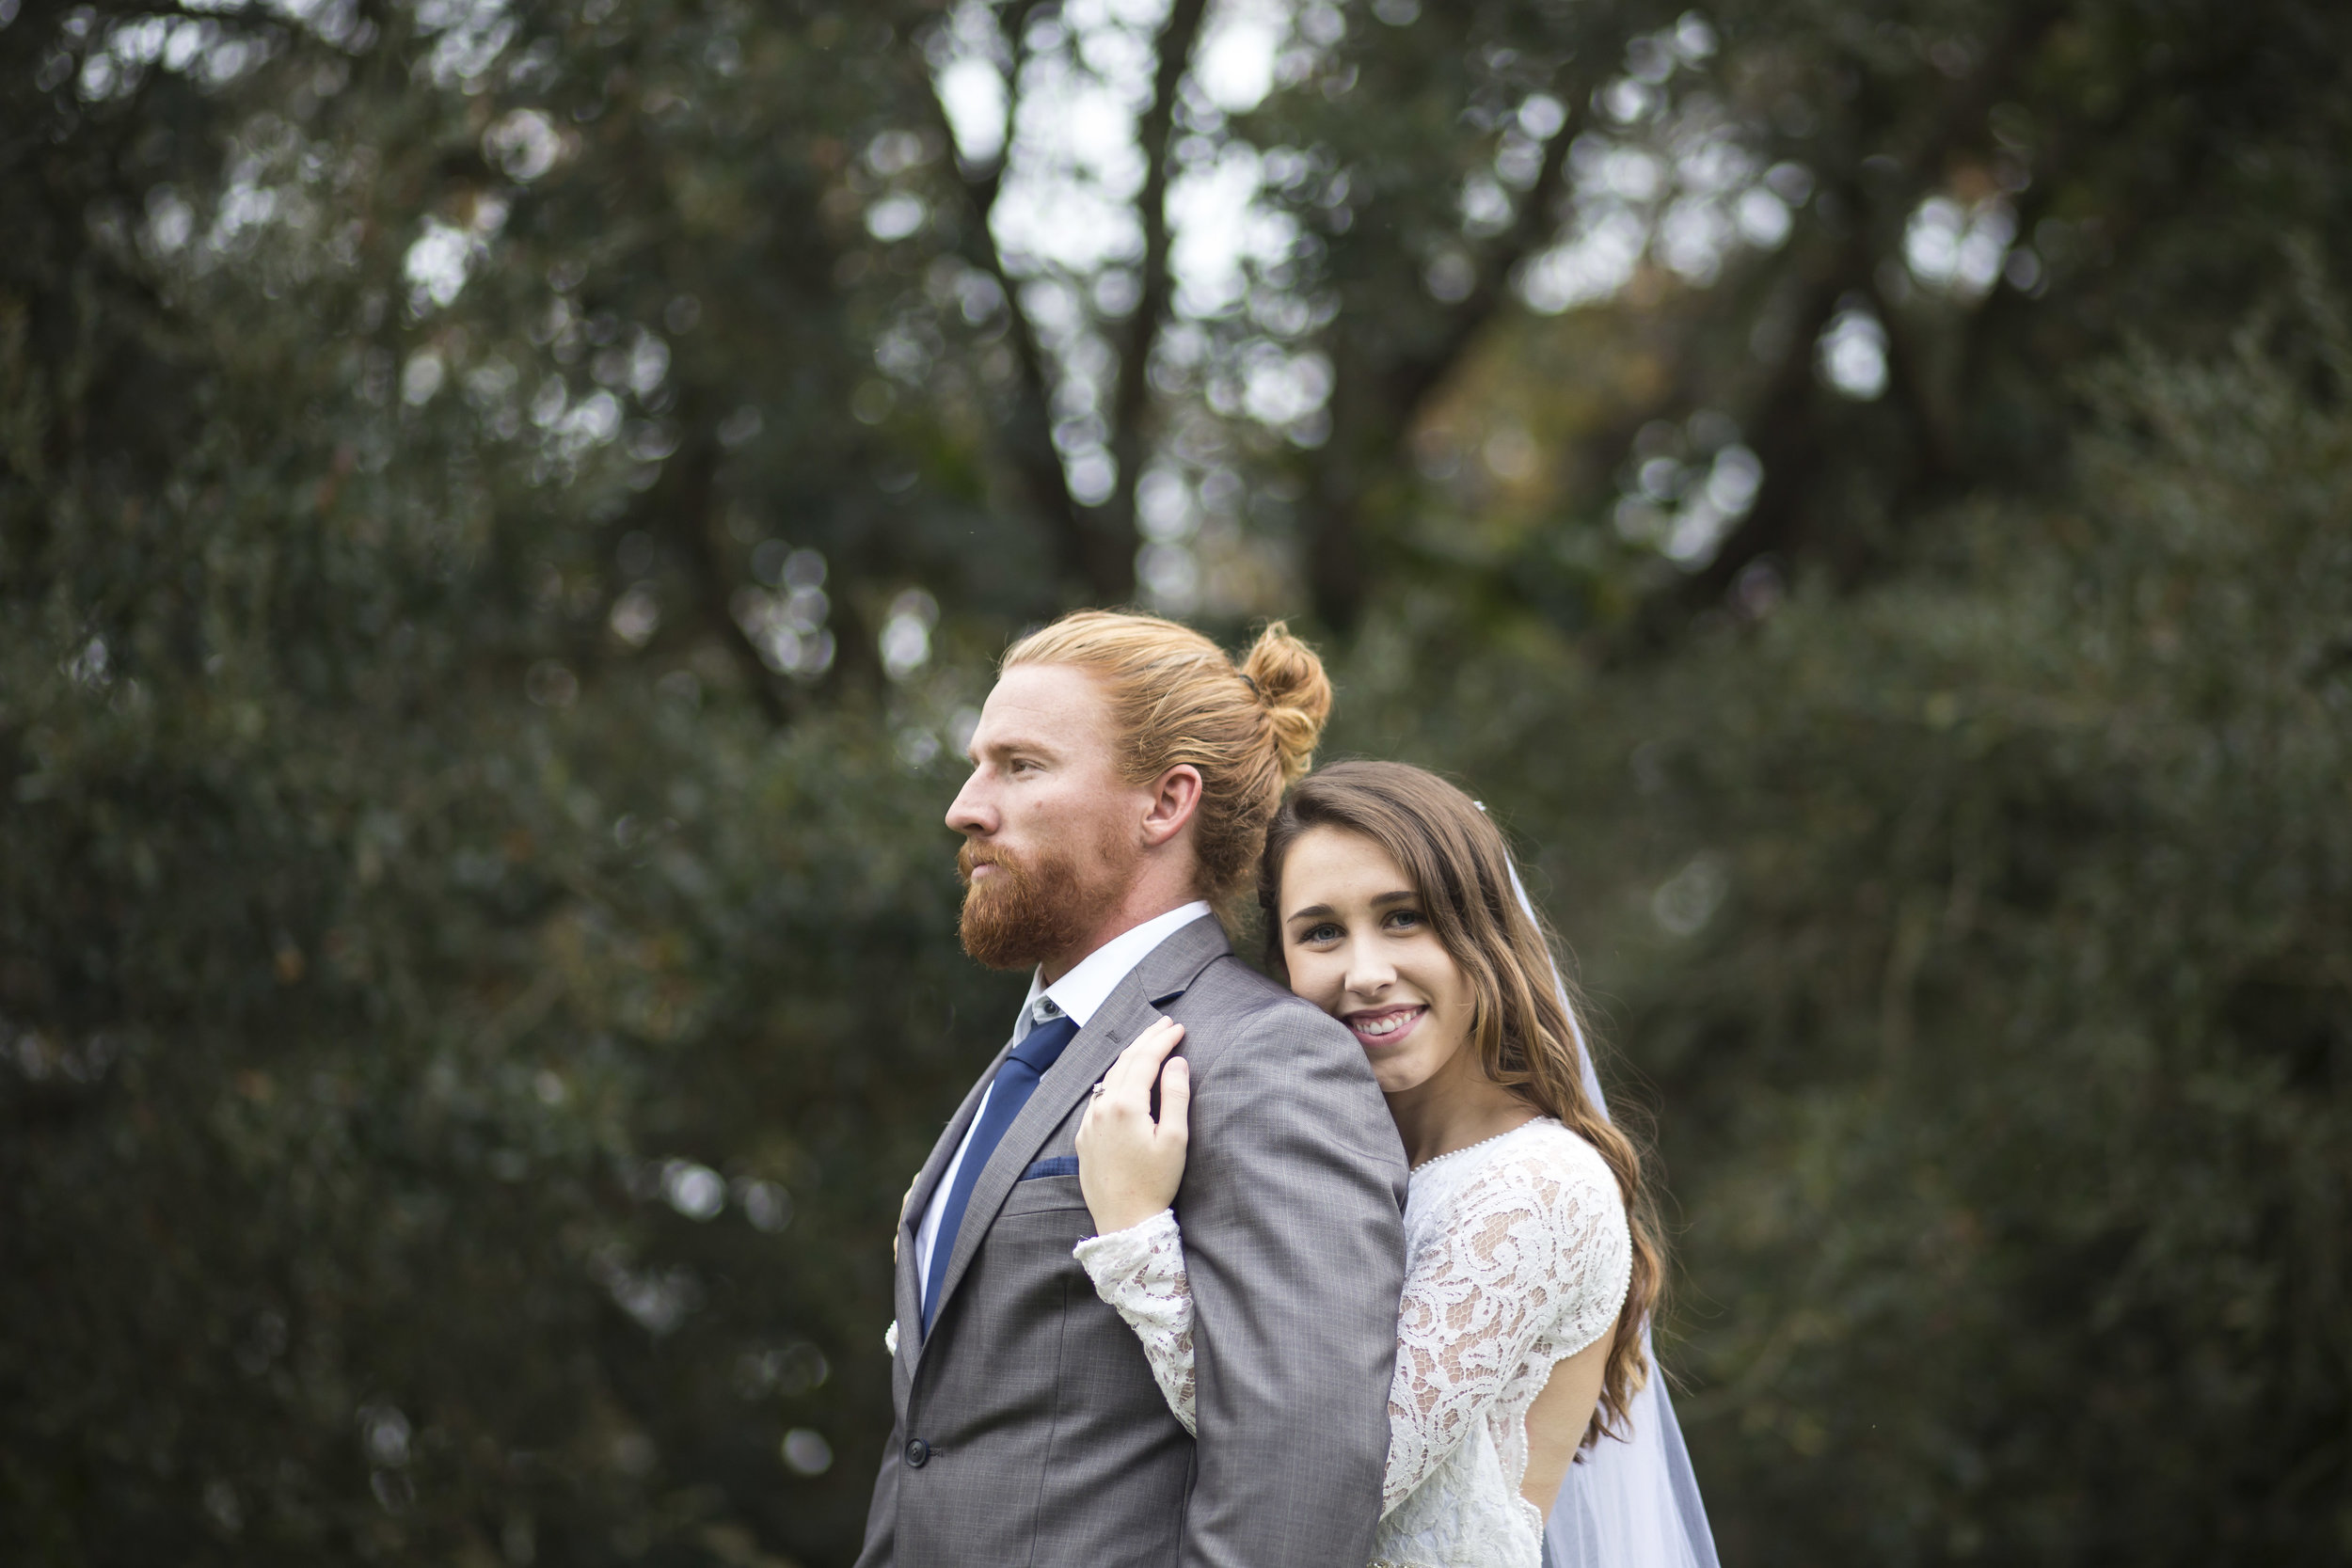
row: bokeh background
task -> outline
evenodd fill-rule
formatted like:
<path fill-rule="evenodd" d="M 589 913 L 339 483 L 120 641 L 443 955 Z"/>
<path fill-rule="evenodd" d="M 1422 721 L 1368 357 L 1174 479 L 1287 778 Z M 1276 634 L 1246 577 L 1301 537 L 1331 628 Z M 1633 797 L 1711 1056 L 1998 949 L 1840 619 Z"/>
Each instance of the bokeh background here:
<path fill-rule="evenodd" d="M 2175 1563 L 2352 1561 L 2352 10 L 2336 0 L 0 0 L 0 1560 L 47 1568 L 326 1562 L 846 1568 L 886 1430 L 887 1236 L 903 1184 L 1005 1026 L 1021 986 L 961 957 L 945 809 L 993 657 L 1019 629 L 1080 604 L 1154 606 L 1232 641 L 1282 615 L 1324 648 L 1341 689 L 1329 753 L 1397 755 L 1461 777 L 1510 828 L 1600 1007 L 1618 1101 L 1652 1114 L 1675 1206 L 1677 1293 L 1662 1338 L 1726 1563 Z"/>

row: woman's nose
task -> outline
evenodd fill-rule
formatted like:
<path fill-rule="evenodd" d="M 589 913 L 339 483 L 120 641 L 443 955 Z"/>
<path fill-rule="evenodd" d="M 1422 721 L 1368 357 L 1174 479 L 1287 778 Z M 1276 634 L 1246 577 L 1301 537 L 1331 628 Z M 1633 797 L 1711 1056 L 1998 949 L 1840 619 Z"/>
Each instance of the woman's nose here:
<path fill-rule="evenodd" d="M 1358 948 L 1350 952 L 1345 981 L 1349 992 L 1368 998 L 1375 997 L 1393 984 L 1395 977 L 1393 968 L 1375 955 Z"/>

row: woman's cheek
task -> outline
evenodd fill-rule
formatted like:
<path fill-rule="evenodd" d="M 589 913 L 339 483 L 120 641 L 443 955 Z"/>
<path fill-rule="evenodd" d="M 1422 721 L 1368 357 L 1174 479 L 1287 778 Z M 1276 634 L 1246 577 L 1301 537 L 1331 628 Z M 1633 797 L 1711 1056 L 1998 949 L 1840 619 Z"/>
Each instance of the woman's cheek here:
<path fill-rule="evenodd" d="M 1322 955 L 1294 954 L 1288 965 L 1295 993 L 1335 1017 L 1341 990 L 1336 970 Z"/>
<path fill-rule="evenodd" d="M 1420 1034 L 1425 1037 L 1419 1039 L 1422 1078 L 1433 1076 L 1447 1066 L 1463 1047 L 1467 1035 L 1467 1020 L 1456 1006 L 1441 1003 L 1432 1007 L 1431 1014 Z"/>

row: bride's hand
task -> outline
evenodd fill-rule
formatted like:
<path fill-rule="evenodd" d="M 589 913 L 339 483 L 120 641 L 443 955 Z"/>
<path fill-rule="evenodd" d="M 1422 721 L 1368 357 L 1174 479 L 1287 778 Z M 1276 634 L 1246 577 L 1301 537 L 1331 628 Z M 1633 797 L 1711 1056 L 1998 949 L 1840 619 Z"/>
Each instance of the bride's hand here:
<path fill-rule="evenodd" d="M 1093 1095 L 1076 1137 L 1081 1188 L 1099 1234 L 1129 1228 L 1169 1207 L 1181 1182 L 1186 1154 L 1190 1069 L 1185 1059 L 1167 1060 L 1184 1034 L 1184 1027 L 1163 1017 L 1123 1050 Z M 1155 1124 L 1149 1106 L 1153 1081 L 1160 1085 L 1160 1115 Z"/>

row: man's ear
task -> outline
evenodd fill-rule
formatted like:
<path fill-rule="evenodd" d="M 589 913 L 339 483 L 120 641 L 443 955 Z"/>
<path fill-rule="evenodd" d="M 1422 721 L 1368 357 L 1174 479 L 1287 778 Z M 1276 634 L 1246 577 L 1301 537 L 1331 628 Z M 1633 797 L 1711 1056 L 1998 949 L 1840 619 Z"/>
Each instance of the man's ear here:
<path fill-rule="evenodd" d="M 1168 769 L 1154 782 L 1149 806 L 1141 824 L 1145 846 L 1154 847 L 1169 842 L 1179 835 L 1197 814 L 1204 784 L 1199 770 L 1190 764 L 1181 764 Z"/>

